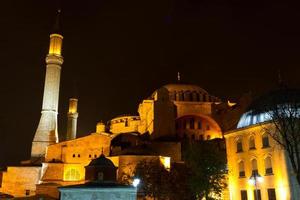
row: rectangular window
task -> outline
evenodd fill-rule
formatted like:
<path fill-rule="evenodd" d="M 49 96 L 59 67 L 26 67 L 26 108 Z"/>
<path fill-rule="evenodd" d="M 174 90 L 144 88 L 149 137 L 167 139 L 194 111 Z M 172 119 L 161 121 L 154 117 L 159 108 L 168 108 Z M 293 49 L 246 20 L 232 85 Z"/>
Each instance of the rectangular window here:
<path fill-rule="evenodd" d="M 261 191 L 259 189 L 257 190 L 252 191 L 254 192 L 254 200 L 261 200 Z"/>
<path fill-rule="evenodd" d="M 275 189 L 274 188 L 270 188 L 269 190 L 268 188 L 268 200 L 276 200 L 276 196 Z"/>
<path fill-rule="evenodd" d="M 195 123 L 194 119 L 190 119 L 190 129 L 194 129 L 194 123 Z"/>
<path fill-rule="evenodd" d="M 245 177 L 245 171 L 240 171 L 239 174 L 240 179 L 241 178 Z"/>
<path fill-rule="evenodd" d="M 243 151 L 242 142 L 240 141 L 238 141 L 237 146 L 237 152 L 242 152 Z"/>
<path fill-rule="evenodd" d="M 268 175 L 272 175 L 273 173 L 273 172 L 272 168 L 266 168 L 265 174 Z"/>
<path fill-rule="evenodd" d="M 25 195 L 28 196 L 30 195 L 30 190 L 25 190 Z"/>
<path fill-rule="evenodd" d="M 247 193 L 247 191 L 245 190 L 241 190 L 241 200 L 248 200 Z"/>
<path fill-rule="evenodd" d="M 270 147 L 269 140 L 268 136 L 266 135 L 264 135 L 262 139 L 263 144 L 263 148 L 267 148 Z"/>
<path fill-rule="evenodd" d="M 203 135 L 199 135 L 199 140 L 202 141 L 204 140 L 204 136 Z"/>
<path fill-rule="evenodd" d="M 202 125 L 201 121 L 198 121 L 198 129 L 202 129 Z"/>

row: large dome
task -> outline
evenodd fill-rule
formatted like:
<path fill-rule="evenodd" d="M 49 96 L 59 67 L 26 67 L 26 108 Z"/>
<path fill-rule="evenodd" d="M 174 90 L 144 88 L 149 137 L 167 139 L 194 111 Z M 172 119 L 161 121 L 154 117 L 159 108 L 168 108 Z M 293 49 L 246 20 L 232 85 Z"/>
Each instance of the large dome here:
<path fill-rule="evenodd" d="M 270 113 L 276 107 L 280 106 L 284 107 L 284 105 L 291 104 L 295 104 L 293 103 L 299 104 L 300 102 L 300 90 L 296 89 L 295 89 L 279 88 L 281 89 L 274 90 L 263 95 L 254 100 L 250 105 L 247 110 L 241 117 L 238 123 L 237 128 L 241 128 L 261 123 L 269 121 L 271 118 Z"/>
<path fill-rule="evenodd" d="M 175 101 L 186 101 L 205 102 L 218 102 L 222 101 L 218 98 L 209 94 L 207 91 L 200 87 L 196 85 L 191 84 L 186 84 L 176 83 L 172 84 L 168 84 L 161 87 L 167 90 L 169 94 L 170 100 Z"/>

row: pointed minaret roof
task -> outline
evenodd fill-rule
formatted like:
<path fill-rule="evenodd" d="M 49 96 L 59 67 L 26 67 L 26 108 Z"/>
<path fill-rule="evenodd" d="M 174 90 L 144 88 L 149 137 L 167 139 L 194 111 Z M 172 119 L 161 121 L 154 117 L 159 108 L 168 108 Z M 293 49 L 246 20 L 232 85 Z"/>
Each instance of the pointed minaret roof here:
<path fill-rule="evenodd" d="M 62 34 L 61 25 L 61 9 L 58 9 L 57 11 L 56 18 L 53 28 L 52 33 L 61 34 Z"/>

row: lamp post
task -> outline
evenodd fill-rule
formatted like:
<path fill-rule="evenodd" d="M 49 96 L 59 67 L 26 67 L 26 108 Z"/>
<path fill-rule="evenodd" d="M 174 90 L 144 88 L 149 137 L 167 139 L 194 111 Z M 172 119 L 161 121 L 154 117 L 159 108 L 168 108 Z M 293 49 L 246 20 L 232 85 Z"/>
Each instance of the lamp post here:
<path fill-rule="evenodd" d="M 249 182 L 250 184 L 255 186 L 255 196 L 256 198 L 254 199 L 259 200 L 258 197 L 258 189 L 257 187 L 258 183 L 262 183 L 263 181 L 263 177 L 259 175 L 261 174 L 257 173 L 259 172 L 255 170 L 256 171 L 252 171 L 252 174 L 250 178 L 249 177 Z"/>

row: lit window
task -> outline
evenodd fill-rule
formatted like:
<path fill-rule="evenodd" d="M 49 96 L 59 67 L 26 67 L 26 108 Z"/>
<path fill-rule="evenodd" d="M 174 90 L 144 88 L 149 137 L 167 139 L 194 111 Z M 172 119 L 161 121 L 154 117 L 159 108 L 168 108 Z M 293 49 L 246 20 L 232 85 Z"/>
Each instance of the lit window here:
<path fill-rule="evenodd" d="M 254 159 L 251 161 L 252 169 L 252 175 L 256 174 L 257 175 L 258 174 L 257 161 L 258 160 Z"/>
<path fill-rule="evenodd" d="M 255 140 L 254 136 L 251 136 L 249 140 L 249 148 L 250 150 L 255 149 Z"/>
<path fill-rule="evenodd" d="M 67 171 L 65 175 L 65 180 L 68 181 L 75 181 L 80 180 L 80 174 L 78 170 L 74 169 L 71 169 L 67 170 Z"/>
<path fill-rule="evenodd" d="M 245 177 L 245 175 L 244 162 L 242 161 L 240 161 L 238 165 L 239 167 L 239 177 L 242 177 L 240 178 Z"/>
<path fill-rule="evenodd" d="M 264 161 L 265 161 L 265 174 L 268 175 L 274 174 L 273 173 L 272 164 L 271 157 L 267 156 L 269 157 L 266 157 Z"/>
<path fill-rule="evenodd" d="M 242 140 L 243 139 L 239 138 L 236 143 L 237 152 L 242 152 L 243 150 L 242 144 Z"/>
<path fill-rule="evenodd" d="M 270 147 L 269 140 L 269 138 L 267 134 L 264 134 L 262 137 L 262 144 L 263 148 L 265 148 Z"/>

